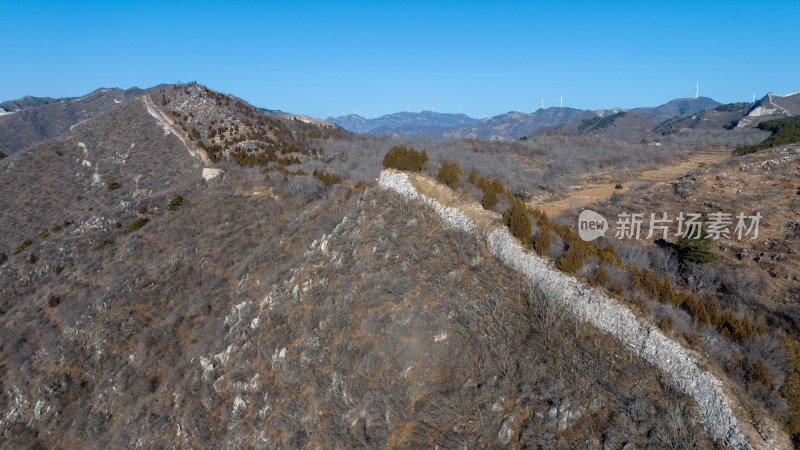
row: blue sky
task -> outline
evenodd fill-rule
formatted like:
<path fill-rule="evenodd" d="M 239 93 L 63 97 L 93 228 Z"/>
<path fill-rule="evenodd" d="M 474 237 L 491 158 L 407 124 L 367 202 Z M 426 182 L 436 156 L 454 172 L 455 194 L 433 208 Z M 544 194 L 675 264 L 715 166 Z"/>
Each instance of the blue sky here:
<path fill-rule="evenodd" d="M 321 117 L 356 112 L 367 117 L 393 112 L 429 108 L 442 112 L 462 112 L 478 118 L 514 110 L 533 111 L 541 105 L 556 107 L 562 94 L 565 106 L 584 108 L 654 106 L 677 97 L 693 97 L 697 80 L 702 94 L 723 102 L 744 101 L 771 91 L 784 94 L 800 88 L 800 1 L 656 2 L 429 2 L 176 2 L 44 2 L 3 0 L 0 5 L 4 36 L 0 52 L 0 101 L 31 95 L 59 97 L 82 95 L 99 87 L 146 87 L 161 83 L 197 80 L 213 89 L 237 95 L 255 105 Z"/>

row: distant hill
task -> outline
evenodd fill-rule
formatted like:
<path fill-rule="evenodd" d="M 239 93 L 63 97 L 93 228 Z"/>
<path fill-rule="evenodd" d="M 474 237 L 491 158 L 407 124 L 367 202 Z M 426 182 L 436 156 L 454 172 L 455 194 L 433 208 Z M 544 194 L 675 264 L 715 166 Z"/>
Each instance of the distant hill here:
<path fill-rule="evenodd" d="M 162 86 L 145 90 L 134 87 L 126 90 L 116 88 L 110 89 L 100 88 L 82 97 L 54 99 L 47 97 L 24 97 L 20 99 L 0 103 L 0 150 L 8 154 L 13 153 L 42 141 L 58 136 L 67 131 L 74 125 L 97 115 L 111 110 L 135 97 L 151 90 Z"/>
<path fill-rule="evenodd" d="M 746 115 L 753 105 L 752 103 L 746 102 L 735 103 L 720 105 L 714 108 L 703 111 L 696 114 L 681 116 L 676 116 L 664 121 L 655 129 L 655 133 L 662 134 L 683 129 L 732 129 Z"/>
<path fill-rule="evenodd" d="M 444 133 L 444 137 L 461 138 L 471 138 L 493 140 L 514 139 L 532 134 L 541 127 L 552 127 L 571 119 L 582 114 L 592 116 L 592 112 L 566 107 L 552 107 L 545 109 L 540 109 L 530 114 L 516 111 L 484 119 L 476 123 L 452 128 Z"/>
<path fill-rule="evenodd" d="M 661 121 L 677 116 L 692 115 L 702 111 L 716 107 L 722 104 L 708 97 L 697 97 L 695 98 L 681 98 L 672 100 L 667 103 L 654 107 L 648 107 L 634 108 L 629 111 L 642 116 Z"/>
<path fill-rule="evenodd" d="M 473 123 L 478 120 L 461 113 L 457 114 L 440 113 L 432 111 L 424 111 L 417 113 L 403 112 L 385 115 L 375 119 L 367 119 L 356 114 L 341 116 L 336 118 L 330 117 L 325 120 L 336 124 L 349 131 L 362 133 L 384 134 L 389 130 L 402 128 L 407 129 L 418 127 L 428 128 L 433 127 L 447 129 L 455 126 Z M 375 129 L 382 130 L 376 133 Z"/>
<path fill-rule="evenodd" d="M 257 108 L 261 111 L 282 119 L 295 120 L 309 124 L 314 124 L 324 126 L 335 126 L 332 122 L 325 120 L 314 118 L 306 115 L 289 113 L 279 110 L 275 110 L 264 108 Z"/>
<path fill-rule="evenodd" d="M 655 134 L 663 134 L 683 129 L 740 129 L 756 127 L 760 122 L 786 117 L 800 115 L 800 91 L 784 95 L 777 95 L 770 93 L 754 103 L 748 102 L 731 103 L 717 106 L 698 113 L 672 117 L 661 123 L 655 130 Z"/>
<path fill-rule="evenodd" d="M 789 94 L 783 95 L 776 95 L 771 92 L 754 104 L 745 116 L 736 125 L 737 128 L 753 127 L 764 121 L 779 118 L 800 115 L 800 91 L 796 91 Z"/>
<path fill-rule="evenodd" d="M 0 103 L 0 115 L 13 112 L 17 112 L 21 110 L 37 106 L 41 106 L 58 101 L 58 99 L 47 97 L 40 97 L 26 96 L 16 100 L 11 100 Z"/>
<path fill-rule="evenodd" d="M 621 111 L 610 115 L 587 118 L 580 116 L 559 125 L 553 129 L 558 132 L 587 136 L 599 137 L 607 139 L 629 142 L 636 142 L 648 135 L 659 125 L 659 121 L 630 111 Z"/>

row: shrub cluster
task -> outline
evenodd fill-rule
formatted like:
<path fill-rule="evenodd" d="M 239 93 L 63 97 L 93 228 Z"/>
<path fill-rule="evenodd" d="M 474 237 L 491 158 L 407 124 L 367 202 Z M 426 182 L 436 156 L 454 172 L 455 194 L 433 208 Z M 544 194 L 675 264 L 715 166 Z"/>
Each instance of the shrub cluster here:
<path fill-rule="evenodd" d="M 537 235 L 533 243 L 533 247 L 534 251 L 540 255 L 544 255 L 549 248 L 552 244 L 552 235 L 550 229 L 542 229 Z"/>
<path fill-rule="evenodd" d="M 436 178 L 439 182 L 448 186 L 453 189 L 456 189 L 459 185 L 459 174 L 463 173 L 457 163 L 445 160 L 440 167 Z"/>
<path fill-rule="evenodd" d="M 742 155 L 777 146 L 796 142 L 800 142 L 800 116 L 793 116 L 761 122 L 756 128 L 773 133 L 763 142 L 758 144 L 739 147 L 732 152 L 737 155 Z"/>
<path fill-rule="evenodd" d="M 334 184 L 338 184 L 342 181 L 340 177 L 329 173 L 322 170 L 313 170 L 313 176 L 318 179 L 326 186 L 330 186 Z"/>
<path fill-rule="evenodd" d="M 23 251 L 31 245 L 33 244 L 33 240 L 24 240 L 16 249 L 13 253 L 15 255 L 22 252 Z"/>
<path fill-rule="evenodd" d="M 482 175 L 479 176 L 474 168 L 473 169 L 468 176 L 468 181 L 483 191 L 482 204 L 483 208 L 488 210 L 494 207 L 497 203 L 497 194 L 502 194 L 510 199 L 512 196 L 506 189 L 498 178 L 495 178 L 490 181 Z"/>
<path fill-rule="evenodd" d="M 123 234 L 128 234 L 134 232 L 138 230 L 147 224 L 150 220 L 148 217 L 142 217 L 131 223 L 131 224 L 127 229 L 123 231 Z"/>
<path fill-rule="evenodd" d="M 530 247 L 530 242 L 532 235 L 532 224 L 526 207 L 522 201 L 515 198 L 509 207 L 505 212 L 503 216 L 504 222 L 509 228 L 511 234 L 520 240 L 526 247 Z"/>
<path fill-rule="evenodd" d="M 176 194 L 169 202 L 167 206 L 167 210 L 172 211 L 174 211 L 180 208 L 180 206 L 184 203 L 185 199 L 181 196 L 182 195 Z"/>
<path fill-rule="evenodd" d="M 109 239 L 104 239 L 98 243 L 95 247 L 96 250 L 101 250 L 105 248 L 107 246 L 111 244 L 113 244 L 113 240 Z"/>
<path fill-rule="evenodd" d="M 421 171 L 424 165 L 429 159 L 427 154 L 424 149 L 421 153 L 412 147 L 409 149 L 404 146 L 393 146 L 387 153 L 384 158 L 383 163 L 383 168 L 392 168 L 400 170 L 417 171 Z"/>
<path fill-rule="evenodd" d="M 23 241 L 15 250 L 12 254 L 15 255 L 22 252 L 29 247 L 35 242 L 37 242 L 46 238 L 51 234 L 47 231 L 43 231 L 38 233 L 33 240 L 28 239 Z M 55 225 L 51 230 L 53 233 L 58 232 L 65 226 L 69 225 L 72 222 L 64 221 L 62 225 Z"/>
<path fill-rule="evenodd" d="M 683 267 L 689 268 L 696 264 L 700 264 L 717 261 L 720 257 L 712 251 L 712 240 L 708 237 L 701 239 L 693 239 L 688 236 L 682 236 L 677 243 L 677 254 Z M 702 235 L 702 228 L 699 233 Z"/>
<path fill-rule="evenodd" d="M 737 103 L 726 104 L 720 105 L 714 108 L 715 111 L 722 112 L 733 112 L 737 111 L 742 110 L 750 106 L 750 103 L 741 102 Z"/>
<path fill-rule="evenodd" d="M 587 119 L 582 120 L 578 128 L 579 132 L 599 130 L 606 128 L 614 124 L 616 120 L 625 116 L 627 114 L 624 112 L 620 112 L 606 117 L 598 117 Z"/>
<path fill-rule="evenodd" d="M 607 285 L 609 281 L 609 275 L 608 270 L 604 267 L 606 266 L 601 264 L 598 268 L 595 274 L 589 281 L 591 285 L 596 286 L 603 286 Z"/>

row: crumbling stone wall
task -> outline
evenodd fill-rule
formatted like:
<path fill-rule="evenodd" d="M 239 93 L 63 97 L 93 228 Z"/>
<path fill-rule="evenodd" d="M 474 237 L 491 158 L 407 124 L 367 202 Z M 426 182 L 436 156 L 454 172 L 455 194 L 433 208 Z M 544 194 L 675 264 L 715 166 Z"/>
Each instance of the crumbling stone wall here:
<path fill-rule="evenodd" d="M 505 264 L 524 275 L 547 295 L 556 300 L 578 319 L 612 335 L 631 351 L 650 364 L 663 370 L 679 388 L 694 398 L 700 414 L 700 421 L 709 433 L 735 448 L 751 448 L 740 430 L 721 382 L 711 374 L 699 368 L 697 358 L 679 344 L 665 335 L 645 320 L 638 317 L 625 306 L 601 292 L 551 267 L 546 260 L 524 249 L 505 228 L 478 229 L 465 214 L 453 207 L 446 207 L 436 200 L 418 193 L 409 180 L 407 174 L 391 170 L 383 170 L 379 178 L 381 188 L 395 191 L 404 196 L 421 200 L 432 207 L 443 219 L 456 228 L 474 232 L 485 241 L 492 252 Z"/>

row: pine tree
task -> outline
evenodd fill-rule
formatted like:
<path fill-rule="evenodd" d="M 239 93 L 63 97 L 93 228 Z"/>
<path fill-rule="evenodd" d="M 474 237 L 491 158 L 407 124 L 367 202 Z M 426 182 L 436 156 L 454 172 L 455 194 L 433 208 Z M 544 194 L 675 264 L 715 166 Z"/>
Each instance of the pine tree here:
<path fill-rule="evenodd" d="M 494 207 L 497 203 L 497 197 L 495 191 L 491 189 L 484 189 L 483 194 L 482 204 L 484 209 L 490 209 Z"/>
<path fill-rule="evenodd" d="M 505 224 L 509 227 L 511 234 L 527 245 L 531 238 L 532 234 L 532 225 L 524 204 L 518 199 L 514 199 L 510 207 L 505 212 L 503 216 Z"/>
<path fill-rule="evenodd" d="M 445 160 L 440 167 L 437 176 L 437 181 L 446 185 L 453 189 L 457 188 L 459 185 L 459 181 L 458 176 L 461 171 L 457 163 Z"/>
<path fill-rule="evenodd" d="M 677 243 L 677 253 L 683 267 L 691 267 L 695 264 L 700 264 L 717 261 L 720 257 L 714 253 L 712 249 L 712 243 L 710 238 L 693 239 L 688 236 L 682 236 Z M 702 236 L 703 233 L 701 228 L 700 235 Z"/>

